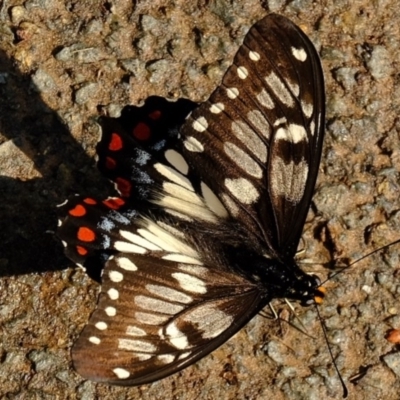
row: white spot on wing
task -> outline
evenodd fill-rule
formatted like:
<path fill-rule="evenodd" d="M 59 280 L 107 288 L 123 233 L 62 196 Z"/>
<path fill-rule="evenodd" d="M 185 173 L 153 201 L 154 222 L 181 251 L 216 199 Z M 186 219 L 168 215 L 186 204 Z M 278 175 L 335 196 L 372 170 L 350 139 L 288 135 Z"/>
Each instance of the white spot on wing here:
<path fill-rule="evenodd" d="M 259 101 L 261 105 L 270 110 L 274 109 L 275 105 L 272 99 L 265 89 L 262 89 L 261 92 L 256 95 L 257 100 Z"/>
<path fill-rule="evenodd" d="M 162 221 L 157 221 L 157 226 L 158 224 L 161 228 L 174 236 L 181 237 L 179 238 L 185 239 L 185 234 L 181 231 L 174 227 Z"/>
<path fill-rule="evenodd" d="M 303 141 L 307 141 L 307 133 L 304 127 L 300 125 L 295 124 L 291 124 L 286 127 L 287 128 L 283 127 L 280 128 L 276 131 L 275 140 L 282 140 L 287 141 L 293 143 L 299 143 Z"/>
<path fill-rule="evenodd" d="M 165 211 L 170 214 L 176 217 L 189 222 L 193 222 L 194 221 L 193 218 L 189 217 L 189 216 L 179 212 L 175 210 L 167 209 Z"/>
<path fill-rule="evenodd" d="M 123 274 L 117 271 L 111 270 L 108 274 L 111 281 L 117 283 L 122 281 L 123 279 Z"/>
<path fill-rule="evenodd" d="M 193 188 L 189 180 L 180 173 L 173 169 L 163 164 L 159 163 L 158 163 L 154 165 L 154 167 L 158 172 L 166 178 L 189 190 L 193 191 Z"/>
<path fill-rule="evenodd" d="M 283 81 L 272 71 L 265 79 L 267 83 L 270 87 L 274 93 L 282 103 L 289 107 L 294 107 L 294 100 L 292 96 L 286 87 Z"/>
<path fill-rule="evenodd" d="M 158 204 L 167 209 L 168 213 L 169 209 L 179 213 L 185 217 L 192 217 L 196 219 L 201 219 L 210 222 L 216 222 L 218 217 L 208 208 L 201 197 L 194 192 L 190 192 L 179 186 L 169 183 L 164 182 L 163 187 L 165 194 L 164 196 L 160 196 L 160 200 L 153 200 L 153 203 Z"/>
<path fill-rule="evenodd" d="M 181 244 L 182 244 L 180 240 L 175 238 L 175 235 L 171 234 L 168 231 L 162 234 L 161 237 L 147 230 L 143 229 L 139 229 L 138 232 L 139 233 L 146 238 L 154 243 L 155 243 L 164 250 L 167 251 L 176 251 L 176 248 L 181 246 Z M 168 241 L 165 240 L 165 237 L 167 237 Z"/>
<path fill-rule="evenodd" d="M 135 318 L 138 322 L 149 325 L 153 325 L 157 326 L 162 324 L 166 322 L 170 317 L 167 315 L 163 315 L 150 313 L 142 312 L 135 312 Z"/>
<path fill-rule="evenodd" d="M 287 121 L 286 117 L 281 117 L 283 118 L 280 118 L 276 120 L 275 121 L 273 125 L 275 126 L 273 127 L 276 127 L 280 125 L 286 124 L 287 122 Z"/>
<path fill-rule="evenodd" d="M 251 204 L 255 202 L 259 197 L 259 193 L 256 189 L 251 182 L 244 178 L 238 178 L 236 179 L 225 179 L 225 185 L 235 198 L 236 197 L 242 204 Z"/>
<path fill-rule="evenodd" d="M 199 132 L 203 132 L 207 130 L 208 126 L 207 119 L 206 121 L 205 117 L 202 116 L 193 121 L 193 125 L 192 125 L 195 130 Z"/>
<path fill-rule="evenodd" d="M 308 174 L 308 167 L 307 163 L 304 159 L 298 163 L 294 163 L 293 160 L 289 163 L 286 162 L 279 157 L 275 157 L 271 165 L 270 182 L 271 191 L 275 197 L 281 196 L 285 197 L 286 200 L 296 204 L 300 202 L 303 196 Z"/>
<path fill-rule="evenodd" d="M 158 356 L 157 355 L 157 359 L 162 362 L 166 364 L 172 363 L 175 359 L 175 356 L 174 356 L 170 354 L 162 354 Z"/>
<path fill-rule="evenodd" d="M 161 250 L 160 248 L 142 237 L 133 233 L 129 231 L 120 230 L 119 233 L 122 237 L 128 240 L 134 244 L 143 248 L 150 250 L 157 251 Z"/>
<path fill-rule="evenodd" d="M 262 163 L 265 163 L 267 158 L 267 149 L 265 144 L 253 129 L 249 125 L 242 121 L 233 121 L 231 126 L 232 130 L 235 135 Z"/>
<path fill-rule="evenodd" d="M 157 349 L 157 347 L 151 343 L 141 340 L 128 339 L 122 338 L 123 339 L 118 339 L 118 348 L 130 351 L 135 351 L 147 353 L 154 353 Z"/>
<path fill-rule="evenodd" d="M 144 361 L 149 359 L 153 356 L 152 355 L 143 353 L 135 352 L 134 356 L 140 360 L 140 361 Z"/>
<path fill-rule="evenodd" d="M 200 279 L 191 275 L 184 273 L 177 272 L 172 274 L 172 277 L 178 281 L 182 289 L 183 289 L 189 292 L 196 293 L 204 294 L 207 292 L 207 288 L 204 282 Z"/>
<path fill-rule="evenodd" d="M 207 268 L 202 266 L 196 265 L 182 264 L 178 264 L 178 268 L 182 271 L 186 272 L 190 274 L 198 276 L 203 277 L 207 274 L 208 270 Z"/>
<path fill-rule="evenodd" d="M 172 315 L 178 313 L 184 309 L 184 307 L 180 305 L 171 303 L 166 301 L 157 299 L 149 296 L 137 295 L 139 296 L 135 296 L 134 301 L 136 305 L 146 310 L 166 314 Z"/>
<path fill-rule="evenodd" d="M 231 99 L 235 99 L 239 94 L 239 90 L 236 88 L 227 88 L 226 91 L 227 92 L 227 96 Z"/>
<path fill-rule="evenodd" d="M 304 113 L 306 117 L 310 118 L 312 116 L 313 110 L 313 105 L 312 103 L 308 103 L 303 100 L 301 102 L 301 106 Z"/>
<path fill-rule="evenodd" d="M 109 316 L 111 317 L 116 315 L 116 308 L 110 306 L 105 308 L 105 313 Z"/>
<path fill-rule="evenodd" d="M 146 220 L 146 226 L 147 230 L 159 238 L 160 240 L 159 244 L 164 250 L 184 254 L 188 256 L 195 257 L 199 257 L 198 252 L 192 247 L 188 245 L 169 232 L 165 230 L 151 220 Z"/>
<path fill-rule="evenodd" d="M 185 140 L 184 141 L 184 145 L 187 150 L 193 152 L 203 152 L 204 150 L 204 148 L 202 144 L 195 138 L 191 136 L 187 136 Z"/>
<path fill-rule="evenodd" d="M 181 173 L 185 175 L 187 175 L 188 171 L 189 171 L 189 167 L 186 161 L 182 155 L 176 151 L 171 149 L 170 149 L 165 152 L 165 157 L 170 164 L 174 167 Z"/>
<path fill-rule="evenodd" d="M 105 322 L 101 321 L 100 321 L 96 323 L 95 326 L 98 330 L 106 330 L 108 326 Z"/>
<path fill-rule="evenodd" d="M 239 78 L 241 79 L 245 79 L 247 78 L 249 73 L 248 74 L 248 70 L 245 67 L 241 66 L 240 65 L 237 69 L 237 73 Z"/>
<path fill-rule="evenodd" d="M 117 290 L 113 288 L 112 288 L 110 289 L 109 289 L 107 293 L 110 299 L 113 300 L 117 300 L 119 298 L 119 294 L 118 290 Z"/>
<path fill-rule="evenodd" d="M 307 59 L 307 55 L 306 51 L 302 48 L 296 49 L 298 48 L 292 47 L 291 46 L 291 50 L 294 57 L 298 60 L 302 62 L 303 62 Z"/>
<path fill-rule="evenodd" d="M 189 203 L 195 204 L 199 206 L 203 206 L 203 202 L 201 198 L 195 192 L 187 190 L 187 189 L 173 183 L 168 182 L 164 182 L 163 184 L 163 188 L 164 192 L 169 194 L 176 198 L 176 199 L 185 201 Z"/>
<path fill-rule="evenodd" d="M 269 123 L 265 118 L 263 114 L 258 110 L 252 110 L 247 113 L 247 116 L 249 120 L 254 126 L 265 138 L 269 139 L 271 131 L 271 127 Z"/>
<path fill-rule="evenodd" d="M 220 217 L 224 218 L 228 218 L 228 213 L 224 206 L 219 199 L 211 189 L 203 182 L 201 182 L 201 191 L 206 203 L 206 204 L 210 210 Z"/>
<path fill-rule="evenodd" d="M 190 312 L 184 315 L 183 320 L 192 324 L 195 324 L 198 330 L 202 331 L 202 339 L 209 339 L 213 338 L 217 336 L 227 329 L 231 325 L 233 321 L 233 317 L 227 314 L 216 307 L 212 307 L 210 304 L 205 304 L 205 305 L 197 307 Z"/>
<path fill-rule="evenodd" d="M 219 103 L 212 104 L 210 108 L 210 112 L 215 113 L 213 114 L 218 114 L 225 110 L 224 109 L 224 104 L 219 102 Z"/>
<path fill-rule="evenodd" d="M 249 54 L 249 58 L 253 61 L 259 61 L 260 59 L 261 58 L 259 53 L 254 51 L 250 51 Z"/>
<path fill-rule="evenodd" d="M 315 124 L 313 119 L 310 124 L 310 132 L 312 136 L 315 134 Z M 320 124 L 320 121 L 319 122 Z"/>
<path fill-rule="evenodd" d="M 192 297 L 191 297 L 184 293 L 180 291 L 164 286 L 159 285 L 147 284 L 146 289 L 151 293 L 159 297 L 161 297 L 171 301 L 180 303 L 187 304 L 191 303 L 193 301 Z"/>
<path fill-rule="evenodd" d="M 101 341 L 98 337 L 92 336 L 90 338 L 89 336 L 89 341 L 92 343 L 97 345 L 101 343 Z"/>
<path fill-rule="evenodd" d="M 178 349 L 183 349 L 187 348 L 189 344 L 186 335 L 179 330 L 175 323 L 172 323 L 167 326 L 166 330 L 166 334 L 168 335 L 170 343 Z"/>
<path fill-rule="evenodd" d="M 291 82 L 289 79 L 285 82 L 287 82 L 287 84 L 294 95 L 294 96 L 298 97 L 300 92 L 300 89 L 297 83 Z"/>
<path fill-rule="evenodd" d="M 221 195 L 221 196 L 224 203 L 227 207 L 232 215 L 234 216 L 238 216 L 240 211 L 239 207 L 237 205 L 228 195 L 224 194 Z"/>
<path fill-rule="evenodd" d="M 131 243 L 120 241 L 116 241 L 114 245 L 114 248 L 119 251 L 123 253 L 134 253 L 143 254 L 147 252 L 146 249 L 143 248 L 139 246 L 135 245 Z"/>
<path fill-rule="evenodd" d="M 129 371 L 126 370 L 122 368 L 117 368 L 113 369 L 113 371 L 118 378 L 121 379 L 127 379 L 130 375 Z"/>
<path fill-rule="evenodd" d="M 197 264 L 202 265 L 202 262 L 198 259 L 182 254 L 169 254 L 164 256 L 161 258 L 167 260 L 172 261 L 185 263 L 192 264 Z"/>
<path fill-rule="evenodd" d="M 116 262 L 120 268 L 129 271 L 135 271 L 138 269 L 137 267 L 131 260 L 126 257 L 118 257 L 117 259 L 116 257 Z"/>
<path fill-rule="evenodd" d="M 262 170 L 259 164 L 241 149 L 234 144 L 230 142 L 225 142 L 223 146 L 225 152 L 231 159 L 233 161 L 242 169 L 250 175 L 257 178 L 261 178 L 263 174 Z"/>
<path fill-rule="evenodd" d="M 146 331 L 138 327 L 129 325 L 126 330 L 126 334 L 132 336 L 146 336 Z"/>

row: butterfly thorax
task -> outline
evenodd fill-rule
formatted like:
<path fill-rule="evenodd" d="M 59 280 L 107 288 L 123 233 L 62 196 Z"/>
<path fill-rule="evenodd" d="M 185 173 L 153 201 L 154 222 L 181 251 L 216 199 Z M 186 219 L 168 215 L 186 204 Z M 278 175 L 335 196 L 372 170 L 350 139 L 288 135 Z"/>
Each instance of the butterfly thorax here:
<path fill-rule="evenodd" d="M 282 261 L 276 258 L 269 258 L 246 249 L 236 249 L 230 250 L 230 262 L 235 271 L 243 276 L 248 281 L 257 286 L 264 298 L 285 298 L 302 301 L 304 303 L 310 303 L 315 297 L 320 295 L 319 286 L 319 279 L 315 276 L 309 275 L 302 271 L 294 261 Z"/>

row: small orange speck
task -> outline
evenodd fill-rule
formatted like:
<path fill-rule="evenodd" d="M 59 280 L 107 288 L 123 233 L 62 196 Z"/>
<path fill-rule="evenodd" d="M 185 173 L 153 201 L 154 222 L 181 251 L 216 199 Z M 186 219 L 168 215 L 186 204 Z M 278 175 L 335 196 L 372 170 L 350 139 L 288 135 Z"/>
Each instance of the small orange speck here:
<path fill-rule="evenodd" d="M 108 207 L 112 209 L 117 209 L 121 207 L 121 206 L 125 204 L 125 202 L 123 199 L 119 198 L 110 198 L 108 199 L 103 201 L 103 204 Z"/>
<path fill-rule="evenodd" d="M 389 330 L 385 337 L 388 341 L 394 344 L 399 344 L 400 342 L 400 330 L 398 329 L 392 329 L 390 330 Z"/>
<path fill-rule="evenodd" d="M 152 112 L 148 115 L 150 119 L 157 120 L 161 117 L 162 113 L 160 110 L 156 110 Z"/>
<path fill-rule="evenodd" d="M 315 303 L 318 304 L 322 304 L 322 303 L 324 299 L 324 295 L 325 295 L 327 291 L 326 288 L 321 286 L 322 287 L 318 287 L 317 293 L 314 298 Z"/>
<path fill-rule="evenodd" d="M 91 198 L 86 198 L 82 201 L 85 203 L 89 205 L 93 205 L 97 204 L 96 200 L 95 200 Z"/>
<path fill-rule="evenodd" d="M 314 300 L 316 304 L 322 304 L 323 300 L 323 298 L 318 296 L 316 296 L 315 295 Z"/>
<path fill-rule="evenodd" d="M 87 255 L 88 251 L 84 247 L 80 246 L 76 246 L 76 250 L 79 255 L 83 256 Z"/>

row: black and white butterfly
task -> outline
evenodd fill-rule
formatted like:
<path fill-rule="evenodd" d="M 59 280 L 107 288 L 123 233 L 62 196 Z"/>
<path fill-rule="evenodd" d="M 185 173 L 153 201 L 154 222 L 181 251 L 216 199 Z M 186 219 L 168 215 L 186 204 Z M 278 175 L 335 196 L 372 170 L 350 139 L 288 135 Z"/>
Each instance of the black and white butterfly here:
<path fill-rule="evenodd" d="M 311 200 L 319 166 L 324 129 L 324 83 L 319 58 L 311 42 L 299 28 L 284 17 L 272 14 L 259 21 L 250 30 L 221 83 L 208 100 L 193 110 L 194 105 L 184 100 L 169 104 L 170 110 L 160 112 L 161 99 L 152 97 L 137 114 L 137 108 L 128 108 L 118 120 L 104 120 L 103 138 L 98 147 L 100 169 L 116 183 L 120 196 L 102 201 L 80 197 L 70 200 L 60 208 L 62 218 L 58 234 L 65 243 L 67 256 L 82 265 L 93 259 L 105 262 L 97 307 L 72 350 L 73 367 L 85 378 L 117 385 L 137 385 L 158 380 L 174 373 L 202 358 L 230 338 L 274 298 L 288 298 L 310 303 L 320 294 L 318 279 L 305 273 L 296 265 L 294 258 Z M 179 131 L 172 120 L 173 114 L 180 109 L 180 122 L 193 109 Z"/>

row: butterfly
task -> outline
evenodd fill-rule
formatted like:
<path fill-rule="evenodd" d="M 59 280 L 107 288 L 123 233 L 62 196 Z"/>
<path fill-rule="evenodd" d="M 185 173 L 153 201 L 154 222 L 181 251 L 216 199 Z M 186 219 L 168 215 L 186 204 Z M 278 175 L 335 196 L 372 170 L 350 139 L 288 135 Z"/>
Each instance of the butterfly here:
<path fill-rule="evenodd" d="M 152 98 L 141 108 L 127 108 L 118 119 L 103 119 L 103 136 L 97 148 L 99 169 L 115 183 L 120 196 L 101 200 L 90 197 L 74 197 L 60 207 L 60 223 L 58 234 L 64 243 L 67 256 L 84 267 L 89 261 L 103 264 L 101 290 L 96 308 L 72 349 L 73 366 L 79 374 L 90 380 L 119 385 L 140 385 L 166 377 L 192 364 L 221 345 L 239 330 L 274 298 L 288 298 L 310 304 L 321 294 L 318 277 L 304 273 L 297 265 L 294 259 L 312 196 L 319 166 L 324 130 L 324 82 L 319 57 L 312 43 L 298 27 L 283 16 L 271 14 L 257 22 L 249 31 L 220 84 L 207 101 L 199 105 L 183 100 L 170 104 L 159 98 Z M 161 106 L 170 108 L 161 112 Z"/>

